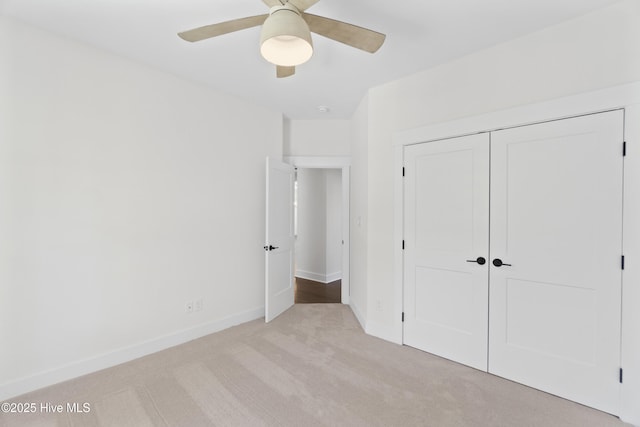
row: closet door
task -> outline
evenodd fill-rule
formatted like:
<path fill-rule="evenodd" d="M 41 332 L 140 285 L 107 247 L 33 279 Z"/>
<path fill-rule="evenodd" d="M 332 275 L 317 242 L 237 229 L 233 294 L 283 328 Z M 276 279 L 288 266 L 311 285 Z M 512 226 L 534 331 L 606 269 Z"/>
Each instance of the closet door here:
<path fill-rule="evenodd" d="M 489 372 L 614 414 L 618 414 L 620 353 L 622 207 L 622 171 L 623 111 L 615 111 L 494 132 L 491 137 L 491 192 Z"/>
<path fill-rule="evenodd" d="M 485 371 L 487 367 L 488 279 L 488 263 L 481 260 L 488 258 L 489 192 L 489 134 L 480 134 L 405 147 L 405 175 L 404 328 L 403 343 Z"/>

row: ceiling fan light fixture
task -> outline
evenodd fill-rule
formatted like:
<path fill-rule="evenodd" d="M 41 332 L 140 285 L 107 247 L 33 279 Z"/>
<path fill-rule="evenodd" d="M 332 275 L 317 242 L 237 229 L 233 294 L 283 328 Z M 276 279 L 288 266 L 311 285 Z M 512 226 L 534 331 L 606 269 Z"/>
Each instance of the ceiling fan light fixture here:
<path fill-rule="evenodd" d="M 266 19 L 262 27 L 260 49 L 262 56 L 270 63 L 281 66 L 297 66 L 309 60 L 313 53 L 313 48 L 310 30 L 308 25 L 297 10 L 287 4 L 283 6 L 277 6 L 272 8 L 270 12 L 270 16 Z"/>

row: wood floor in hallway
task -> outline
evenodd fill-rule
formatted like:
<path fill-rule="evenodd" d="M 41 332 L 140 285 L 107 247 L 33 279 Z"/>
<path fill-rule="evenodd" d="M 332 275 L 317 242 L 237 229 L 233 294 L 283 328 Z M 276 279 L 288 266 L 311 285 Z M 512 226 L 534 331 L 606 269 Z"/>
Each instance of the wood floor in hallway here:
<path fill-rule="evenodd" d="M 295 279 L 295 303 L 301 304 L 308 303 L 341 303 L 341 279 L 327 284 L 297 277 Z"/>

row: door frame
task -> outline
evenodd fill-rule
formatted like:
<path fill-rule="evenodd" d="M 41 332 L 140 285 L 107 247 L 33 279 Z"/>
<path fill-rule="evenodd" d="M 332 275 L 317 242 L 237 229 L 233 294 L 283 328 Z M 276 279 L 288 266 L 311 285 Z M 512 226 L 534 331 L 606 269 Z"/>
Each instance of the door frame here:
<path fill-rule="evenodd" d="M 292 165 L 297 169 L 341 169 L 342 211 L 341 215 L 343 247 L 342 256 L 341 302 L 343 304 L 349 304 L 350 288 L 350 222 L 349 218 L 350 214 L 350 167 L 351 161 L 349 157 L 318 157 L 296 156 L 284 156 L 284 162 Z"/>
<path fill-rule="evenodd" d="M 625 109 L 624 139 L 627 145 L 627 155 L 625 159 L 623 196 L 625 201 L 623 215 L 625 219 L 621 252 L 628 258 L 640 256 L 640 223 L 629 218 L 640 218 L 640 189 L 633 185 L 640 180 L 640 81 L 547 101 L 420 127 L 396 132 L 393 136 L 394 189 L 394 241 L 398 243 L 394 247 L 394 313 L 389 340 L 402 344 L 403 338 L 403 327 L 401 317 L 403 310 L 403 253 L 401 245 L 404 232 L 403 220 L 404 210 L 403 179 L 401 171 L 404 164 L 404 147 L 409 145 L 527 125 L 620 109 Z M 623 421 L 640 424 L 640 410 L 637 406 L 637 401 L 640 397 L 640 312 L 636 309 L 640 298 L 640 287 L 631 285 L 640 282 L 640 268 L 628 266 L 623 270 L 622 291 L 622 323 L 621 366 L 624 370 L 624 380 L 621 387 L 621 398 L 620 417 Z"/>

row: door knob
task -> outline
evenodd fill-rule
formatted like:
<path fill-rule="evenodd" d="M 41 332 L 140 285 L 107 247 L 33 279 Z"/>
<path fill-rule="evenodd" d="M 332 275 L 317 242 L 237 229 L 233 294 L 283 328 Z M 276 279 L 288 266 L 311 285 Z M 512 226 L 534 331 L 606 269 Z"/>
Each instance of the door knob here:
<path fill-rule="evenodd" d="M 279 248 L 280 247 L 275 247 L 271 245 L 267 246 L 264 246 L 265 251 L 272 251 Z"/>
<path fill-rule="evenodd" d="M 511 266 L 511 264 L 503 263 L 501 259 L 497 258 L 492 261 L 493 265 L 497 267 L 506 266 Z"/>
<path fill-rule="evenodd" d="M 468 260 L 465 262 L 474 262 L 480 265 L 484 265 L 486 263 L 486 259 L 483 257 L 479 257 L 475 260 Z"/>

